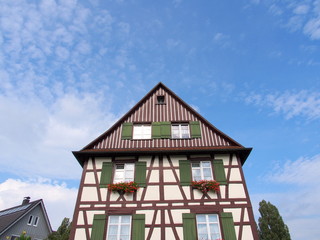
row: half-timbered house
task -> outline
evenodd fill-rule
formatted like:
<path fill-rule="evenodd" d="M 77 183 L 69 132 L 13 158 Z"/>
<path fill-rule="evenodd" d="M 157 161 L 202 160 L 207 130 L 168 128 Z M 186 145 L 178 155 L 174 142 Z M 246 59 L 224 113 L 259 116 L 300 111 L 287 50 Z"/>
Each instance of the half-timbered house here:
<path fill-rule="evenodd" d="M 187 240 L 245 240 L 258 239 L 252 208 L 242 168 L 251 150 L 243 146 L 216 128 L 197 112 L 163 84 L 159 83 L 126 114 L 108 130 L 81 150 L 73 152 L 83 169 L 73 220 L 71 239 L 112 240 L 141 240 L 145 239 L 156 240 L 170 240 L 174 239 Z M 211 184 L 219 183 L 219 189 L 210 190 L 206 184 Z"/>

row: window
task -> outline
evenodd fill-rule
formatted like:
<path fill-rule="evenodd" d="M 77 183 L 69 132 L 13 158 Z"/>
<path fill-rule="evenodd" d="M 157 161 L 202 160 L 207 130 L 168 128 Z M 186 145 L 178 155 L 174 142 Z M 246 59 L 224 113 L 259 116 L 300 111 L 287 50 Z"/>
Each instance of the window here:
<path fill-rule="evenodd" d="M 33 216 L 31 215 L 30 214 L 27 224 L 30 225 L 32 224 Z"/>
<path fill-rule="evenodd" d="M 108 219 L 108 228 L 107 239 L 110 240 L 130 240 L 131 230 L 131 216 L 129 215 L 110 215 Z"/>
<path fill-rule="evenodd" d="M 219 224 L 218 215 L 216 214 L 197 214 L 196 217 L 197 230 L 198 240 L 220 240 L 221 238 L 220 228 Z"/>
<path fill-rule="evenodd" d="M 138 124 L 133 126 L 133 139 L 151 139 L 151 125 L 145 124 Z"/>
<path fill-rule="evenodd" d="M 115 170 L 114 179 L 113 183 L 126 182 L 135 180 L 134 179 L 134 163 L 125 163 L 121 164 L 116 164 L 115 166 Z"/>
<path fill-rule="evenodd" d="M 213 180 L 212 172 L 211 163 L 210 161 L 201 161 L 199 162 L 193 162 L 191 163 L 192 173 L 192 179 L 193 181 L 206 180 Z"/>
<path fill-rule="evenodd" d="M 34 220 L 33 225 L 34 226 L 36 227 L 38 224 L 39 217 L 36 216 Z"/>
<path fill-rule="evenodd" d="M 163 96 L 157 96 L 157 104 L 165 104 L 165 97 Z"/>
<path fill-rule="evenodd" d="M 184 124 L 172 124 L 171 129 L 172 134 L 172 138 L 190 138 L 189 125 L 186 123 L 182 123 Z"/>

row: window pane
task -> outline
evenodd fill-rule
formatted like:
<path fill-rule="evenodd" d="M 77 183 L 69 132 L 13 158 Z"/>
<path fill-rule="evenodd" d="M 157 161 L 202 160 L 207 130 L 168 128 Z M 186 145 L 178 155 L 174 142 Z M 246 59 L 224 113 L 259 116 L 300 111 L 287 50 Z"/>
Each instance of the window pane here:
<path fill-rule="evenodd" d="M 122 218 L 121 222 L 124 223 L 130 223 L 131 219 L 131 216 L 129 215 L 123 215 Z"/>
<path fill-rule="evenodd" d="M 203 169 L 204 179 L 207 180 L 211 180 L 212 179 L 211 170 L 210 168 L 205 168 Z"/>
<path fill-rule="evenodd" d="M 121 228 L 120 234 L 123 235 L 129 235 L 130 226 L 128 225 L 122 225 Z"/>
<path fill-rule="evenodd" d="M 206 222 L 206 217 L 205 216 L 207 215 L 202 214 L 198 214 L 196 217 L 198 223 L 202 223 Z"/>
<path fill-rule="evenodd" d="M 192 167 L 200 167 L 200 163 L 192 163 Z"/>
<path fill-rule="evenodd" d="M 117 235 L 118 227 L 117 225 L 113 225 L 109 226 L 109 235 Z"/>
<path fill-rule="evenodd" d="M 209 216 L 209 222 L 218 222 L 218 218 L 216 214 L 211 214 L 207 215 Z"/>
<path fill-rule="evenodd" d="M 203 180 L 201 178 L 201 174 L 200 169 L 193 169 L 192 172 L 193 176 L 193 180 L 196 181 Z"/>
<path fill-rule="evenodd" d="M 124 169 L 124 164 L 116 164 L 116 169 Z"/>
<path fill-rule="evenodd" d="M 211 167 L 211 163 L 208 161 L 202 161 L 201 164 L 202 162 L 202 167 Z"/>
<path fill-rule="evenodd" d="M 213 234 L 219 236 L 220 234 L 220 232 L 217 224 L 210 224 L 210 230 L 211 234 Z"/>
<path fill-rule="evenodd" d="M 132 163 L 127 163 L 126 166 L 126 170 L 133 170 L 134 168 L 134 164 Z"/>
<path fill-rule="evenodd" d="M 112 223 L 118 223 L 119 219 L 119 216 L 110 216 L 109 218 L 109 222 Z"/>

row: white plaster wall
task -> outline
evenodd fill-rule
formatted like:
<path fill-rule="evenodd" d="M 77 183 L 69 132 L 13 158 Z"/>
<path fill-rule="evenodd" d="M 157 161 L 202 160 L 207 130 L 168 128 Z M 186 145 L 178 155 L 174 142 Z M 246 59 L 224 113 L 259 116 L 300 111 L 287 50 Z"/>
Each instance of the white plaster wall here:
<path fill-rule="evenodd" d="M 83 187 L 81 199 L 81 201 L 98 201 L 97 192 L 95 187 Z"/>
<path fill-rule="evenodd" d="M 102 157 L 98 158 L 95 158 L 96 168 L 97 169 L 102 169 L 102 166 L 103 162 L 111 162 L 111 158 L 107 157 L 102 158 Z"/>
<path fill-rule="evenodd" d="M 85 240 L 86 238 L 85 229 L 79 228 L 77 228 L 75 232 L 75 238 L 73 239 L 80 240 Z"/>
<path fill-rule="evenodd" d="M 84 224 L 84 220 L 83 211 L 79 211 L 78 219 L 77 220 L 77 224 L 79 225 L 83 225 Z"/>
<path fill-rule="evenodd" d="M 184 192 L 187 199 L 190 199 L 191 197 L 190 191 L 190 187 L 188 186 L 184 186 L 182 187 Z"/>
<path fill-rule="evenodd" d="M 150 182 L 159 182 L 159 170 L 155 170 L 157 169 L 151 171 L 150 179 Z M 147 175 L 149 174 L 149 170 L 147 170 Z"/>
<path fill-rule="evenodd" d="M 232 165 L 237 165 L 238 166 L 239 165 L 237 159 L 236 155 L 234 154 L 233 153 L 232 160 Z"/>
<path fill-rule="evenodd" d="M 98 188 L 100 189 L 101 197 L 102 201 L 106 201 L 106 198 L 108 193 L 108 189 L 106 188 Z"/>
<path fill-rule="evenodd" d="M 246 196 L 243 185 L 241 184 L 229 184 L 229 197 L 232 198 L 245 198 Z"/>
<path fill-rule="evenodd" d="M 175 162 L 173 161 L 178 162 L 180 160 L 187 160 L 187 156 L 185 155 L 174 155 L 170 156 L 172 162 Z"/>
<path fill-rule="evenodd" d="M 241 177 L 239 168 L 231 168 L 230 182 L 231 181 L 241 181 L 242 179 Z"/>
<path fill-rule="evenodd" d="M 243 228 L 242 236 L 242 240 L 254 240 L 251 227 L 250 225 L 244 225 Z"/>
<path fill-rule="evenodd" d="M 92 172 L 87 172 L 85 176 L 85 178 L 84 183 L 87 184 L 95 184 L 96 182 L 95 183 L 94 173 Z"/>
<path fill-rule="evenodd" d="M 151 162 L 151 156 L 139 156 L 138 162 L 139 161 L 147 162 L 147 167 L 149 167 Z"/>
<path fill-rule="evenodd" d="M 227 212 L 231 212 L 233 217 L 234 222 L 240 222 L 241 216 L 241 208 L 224 208 L 224 210 L 222 211 Z"/>
<path fill-rule="evenodd" d="M 163 171 L 164 173 L 164 182 L 176 182 L 176 179 L 175 178 L 172 170 L 165 170 Z"/>
<path fill-rule="evenodd" d="M 159 195 L 159 186 L 148 186 L 146 192 L 145 199 L 146 201 L 151 200 L 158 200 L 160 198 Z"/>
<path fill-rule="evenodd" d="M 177 224 L 182 224 L 182 214 L 185 213 L 190 213 L 190 210 L 188 209 L 174 209 L 176 210 L 171 210 L 172 217 L 176 225 Z M 170 223 L 169 220 L 168 216 L 166 214 L 166 223 Z"/>
<path fill-rule="evenodd" d="M 151 236 L 151 239 L 154 240 L 161 240 L 161 229 L 159 228 L 155 228 L 154 227 L 153 232 Z"/>
<path fill-rule="evenodd" d="M 231 155 L 227 154 L 215 154 L 214 157 L 216 159 L 222 159 L 223 160 L 223 164 L 226 165 L 230 164 L 229 163 L 229 156 Z"/>
<path fill-rule="evenodd" d="M 88 161 L 87 165 L 87 169 L 90 170 L 94 169 L 93 168 L 92 160 L 91 157 Z"/>
<path fill-rule="evenodd" d="M 174 240 L 175 238 L 172 228 L 167 228 L 169 227 L 165 228 L 165 239 L 170 239 Z"/>
<path fill-rule="evenodd" d="M 87 212 L 87 216 L 88 224 L 92 224 L 93 223 L 93 219 L 95 214 L 105 214 L 105 212 L 103 211 L 87 211 L 86 214 Z"/>
<path fill-rule="evenodd" d="M 222 199 L 226 198 L 226 186 L 224 185 L 220 185 L 220 194 Z"/>
<path fill-rule="evenodd" d="M 168 185 L 164 187 L 164 199 L 167 200 L 182 200 L 183 198 L 182 196 L 178 185 Z"/>
<path fill-rule="evenodd" d="M 138 210 L 137 209 L 136 214 L 145 214 L 145 223 L 147 224 L 151 224 L 153 219 L 153 217 L 155 213 L 155 211 L 153 210 Z M 156 223 L 160 223 L 160 219 L 159 215 L 161 214 L 158 214 L 156 221 Z"/>

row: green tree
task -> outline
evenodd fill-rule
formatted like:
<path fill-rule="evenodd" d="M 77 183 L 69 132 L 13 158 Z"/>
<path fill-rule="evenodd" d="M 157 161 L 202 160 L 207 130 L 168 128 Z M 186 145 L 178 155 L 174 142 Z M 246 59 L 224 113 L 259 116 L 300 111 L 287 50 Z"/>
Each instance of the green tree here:
<path fill-rule="evenodd" d="M 259 204 L 259 210 L 261 217 L 259 217 L 258 222 L 258 226 L 259 225 L 258 229 L 260 240 L 291 240 L 291 239 L 288 227 L 284 223 L 282 217 L 281 217 L 277 208 L 269 202 L 262 200 Z"/>
<path fill-rule="evenodd" d="M 47 240 L 68 240 L 69 238 L 71 227 L 71 223 L 69 219 L 70 218 L 64 218 L 62 222 L 57 231 L 54 232 L 48 236 Z"/>

